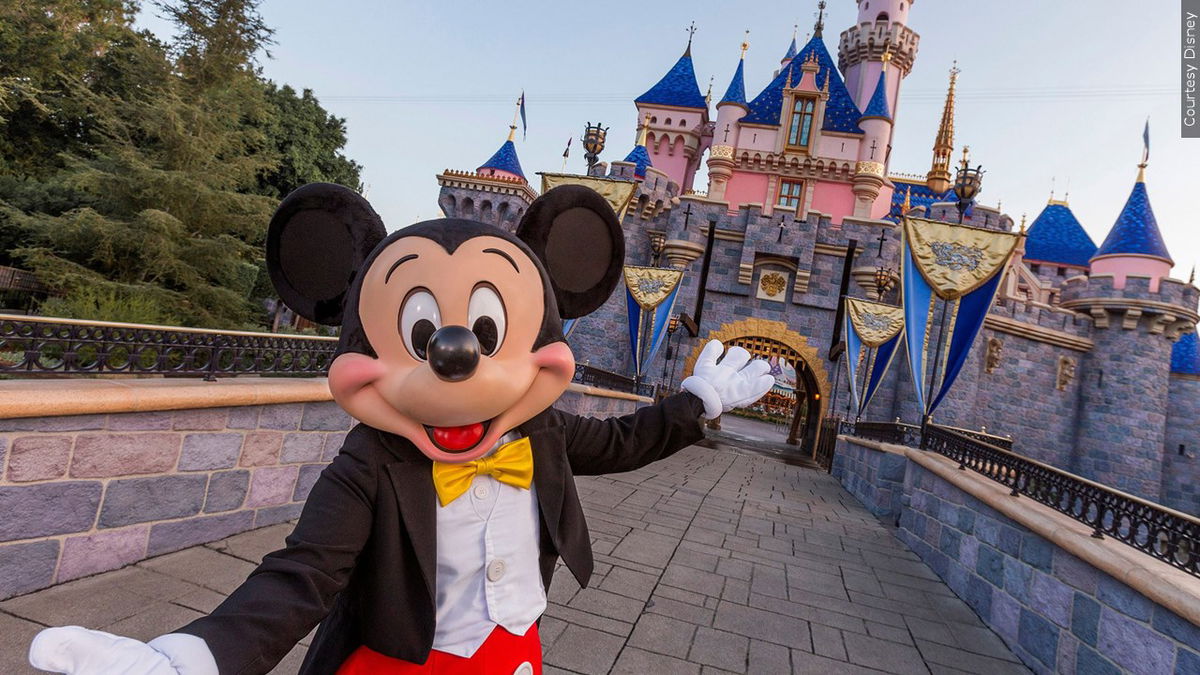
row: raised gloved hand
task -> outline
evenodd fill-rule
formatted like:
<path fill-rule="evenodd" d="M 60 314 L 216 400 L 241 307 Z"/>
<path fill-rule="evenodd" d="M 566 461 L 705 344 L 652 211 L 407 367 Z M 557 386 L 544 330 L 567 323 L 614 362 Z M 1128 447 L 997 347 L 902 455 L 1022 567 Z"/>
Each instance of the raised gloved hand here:
<path fill-rule="evenodd" d="M 41 670 L 72 675 L 101 675 L 115 673 L 126 675 L 219 675 L 216 662 L 203 639 L 192 635 L 178 633 L 161 636 L 147 643 L 77 626 L 47 628 L 38 633 L 31 644 L 29 658 L 31 665 Z"/>
<path fill-rule="evenodd" d="M 705 407 L 704 417 L 714 419 L 724 412 L 753 403 L 769 391 L 774 384 L 774 378 L 768 374 L 771 366 L 763 359 L 752 360 L 749 352 L 738 346 L 731 347 L 723 358 L 718 362 L 724 348 L 719 340 L 711 340 L 705 345 L 696 362 L 692 375 L 682 382 L 681 387 L 701 399 Z"/>

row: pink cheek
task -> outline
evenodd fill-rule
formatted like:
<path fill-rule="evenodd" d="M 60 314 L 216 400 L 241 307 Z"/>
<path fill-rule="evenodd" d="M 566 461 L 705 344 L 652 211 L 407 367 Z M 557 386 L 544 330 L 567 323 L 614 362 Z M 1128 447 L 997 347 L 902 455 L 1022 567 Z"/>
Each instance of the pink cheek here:
<path fill-rule="evenodd" d="M 533 353 L 533 362 L 538 368 L 548 370 L 560 376 L 569 377 L 574 375 L 575 361 L 568 345 L 564 342 L 555 342 L 540 349 Z"/>
<path fill-rule="evenodd" d="M 346 353 L 336 358 L 330 368 L 329 377 L 329 386 L 334 398 L 339 400 L 350 396 L 381 378 L 387 371 L 387 367 L 379 360 L 362 354 L 352 353 Z"/>

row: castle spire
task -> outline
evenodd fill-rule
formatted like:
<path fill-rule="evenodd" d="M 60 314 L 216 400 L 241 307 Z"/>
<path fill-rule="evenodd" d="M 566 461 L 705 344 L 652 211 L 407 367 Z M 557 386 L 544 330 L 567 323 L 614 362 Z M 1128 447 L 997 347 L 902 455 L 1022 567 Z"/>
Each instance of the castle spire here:
<path fill-rule="evenodd" d="M 691 38 L 689 34 L 689 41 L 686 50 L 668 72 L 652 87 L 634 100 L 635 104 L 660 105 L 707 110 L 707 104 L 697 82 L 690 50 Z M 694 23 L 689 29 L 690 35 L 695 30 Z"/>
<path fill-rule="evenodd" d="M 813 38 L 822 38 L 823 26 L 823 12 L 826 6 L 825 0 L 820 0 L 818 3 L 818 16 L 814 27 Z"/>
<path fill-rule="evenodd" d="M 717 107 L 727 104 L 733 104 L 746 107 L 746 103 L 744 81 L 744 59 L 749 46 L 748 40 L 749 30 L 745 31 L 745 38 L 741 44 L 739 61 L 734 74 L 728 87 Z"/>
<path fill-rule="evenodd" d="M 650 115 L 648 114 L 643 118 L 643 123 L 639 125 L 637 140 L 635 146 L 623 161 L 629 162 L 634 164 L 634 177 L 637 179 L 644 179 L 646 168 L 653 166 L 646 146 L 647 138 L 647 134 L 650 122 Z"/>
<path fill-rule="evenodd" d="M 957 76 L 960 72 L 955 61 L 950 70 L 950 77 L 948 90 L 938 131 L 933 149 L 933 157 L 931 168 L 926 177 L 926 184 L 930 190 L 940 195 L 950 189 L 951 175 L 949 170 L 950 158 L 953 152 L 954 132 L 954 116 L 955 94 Z"/>

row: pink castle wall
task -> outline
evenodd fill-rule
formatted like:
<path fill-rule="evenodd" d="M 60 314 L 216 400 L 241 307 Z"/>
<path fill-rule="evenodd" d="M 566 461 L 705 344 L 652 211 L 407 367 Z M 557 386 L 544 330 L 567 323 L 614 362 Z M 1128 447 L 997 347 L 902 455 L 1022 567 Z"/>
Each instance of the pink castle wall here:
<path fill-rule="evenodd" d="M 1159 259 L 1141 256 L 1114 256 L 1095 259 L 1090 263 L 1091 275 L 1112 275 L 1114 279 L 1114 288 L 1121 289 L 1125 288 L 1127 276 L 1150 276 L 1150 292 L 1157 292 L 1162 278 L 1169 276 L 1172 265 L 1165 261 Z"/>
<path fill-rule="evenodd" d="M 832 222 L 839 225 L 845 216 L 853 215 L 855 198 L 850 185 L 841 183 L 817 182 L 810 209 L 832 215 Z"/>
<path fill-rule="evenodd" d="M 764 174 L 751 173 L 734 171 L 726 187 L 725 199 L 729 204 L 731 210 L 736 210 L 740 204 L 751 203 L 765 204 L 774 202 L 774 196 L 767 196 L 768 176 Z"/>

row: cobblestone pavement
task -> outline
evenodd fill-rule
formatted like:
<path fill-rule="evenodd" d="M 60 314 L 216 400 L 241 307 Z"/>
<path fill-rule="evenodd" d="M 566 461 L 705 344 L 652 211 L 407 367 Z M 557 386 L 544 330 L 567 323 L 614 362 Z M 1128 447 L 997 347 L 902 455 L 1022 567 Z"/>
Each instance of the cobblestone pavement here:
<path fill-rule="evenodd" d="M 557 571 L 541 627 L 548 673 L 714 674 L 723 673 L 1027 673 L 994 633 L 895 537 L 825 473 L 725 447 L 692 447 L 638 472 L 578 480 L 596 553 L 596 571 L 589 588 L 581 590 L 564 567 Z M 147 640 L 211 610 L 291 528 L 285 525 L 262 529 L 0 603 L 0 673 L 32 673 L 23 661 L 28 642 L 42 625 L 78 624 Z M 294 673 L 303 657 L 307 638 L 273 672 Z"/>

